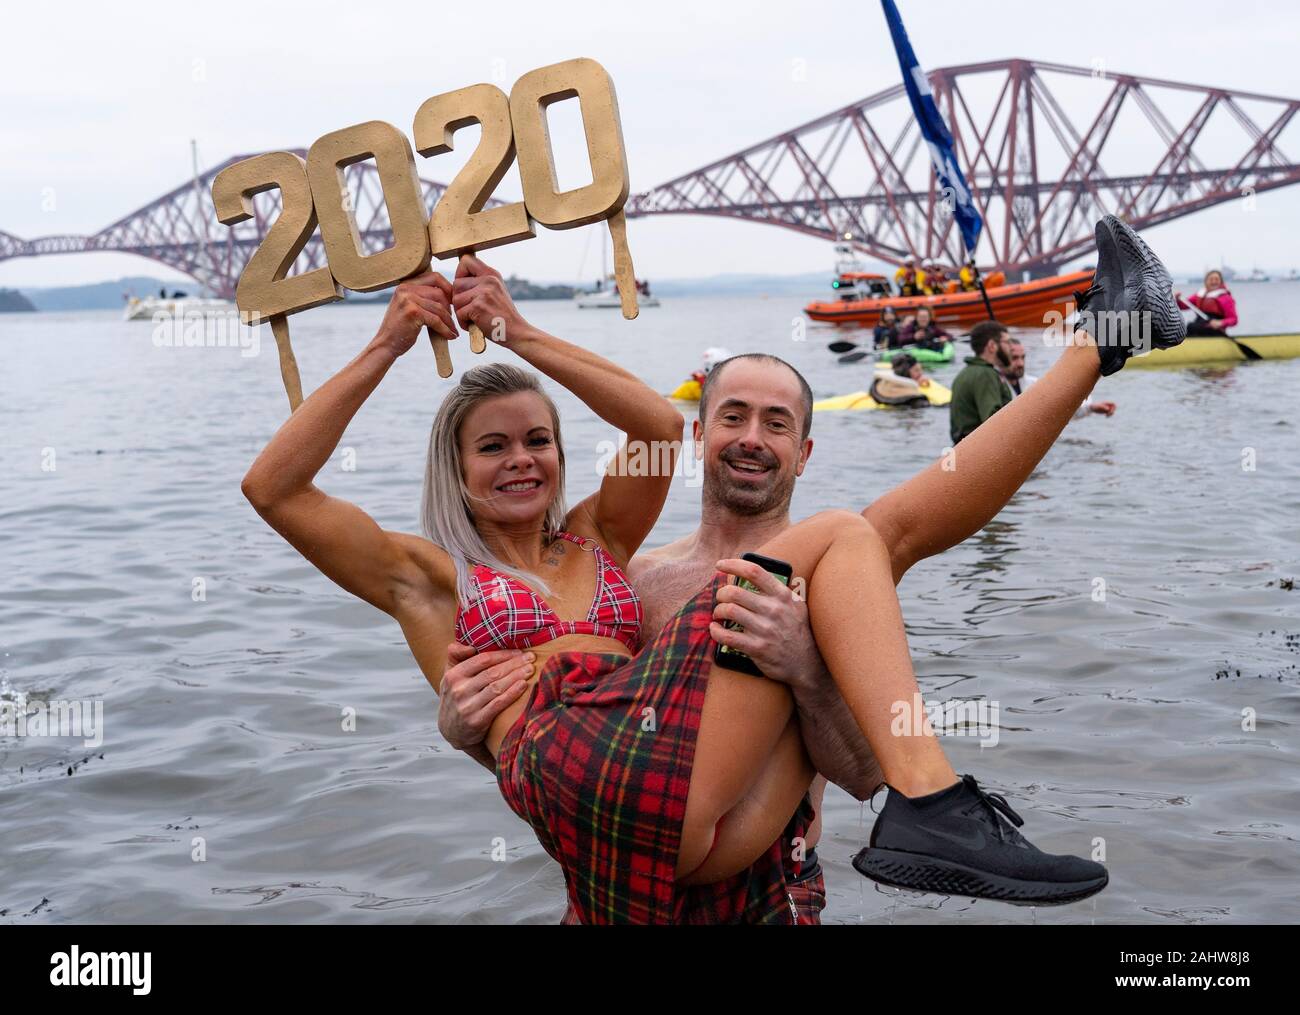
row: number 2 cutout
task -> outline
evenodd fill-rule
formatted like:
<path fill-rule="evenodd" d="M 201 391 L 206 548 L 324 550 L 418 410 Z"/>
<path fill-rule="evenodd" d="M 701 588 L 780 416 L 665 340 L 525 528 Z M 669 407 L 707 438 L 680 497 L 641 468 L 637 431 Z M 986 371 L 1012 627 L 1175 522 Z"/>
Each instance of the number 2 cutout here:
<path fill-rule="evenodd" d="M 212 183 L 212 194 L 217 220 L 231 226 L 255 216 L 253 195 L 275 189 L 280 191 L 281 211 L 244 268 L 236 287 L 236 303 L 245 322 L 254 325 L 277 315 L 289 314 L 342 299 L 329 267 L 321 267 L 286 279 L 286 274 L 305 246 L 318 224 L 303 159 L 289 152 L 269 152 L 243 161 L 223 170 Z"/>
<path fill-rule="evenodd" d="M 534 227 L 523 201 L 484 210 L 484 206 L 517 156 L 507 95 L 492 84 L 477 84 L 429 98 L 418 108 L 412 128 L 416 150 L 423 156 L 432 156 L 453 151 L 452 137 L 457 130 L 477 122 L 482 128 L 479 144 L 462 170 L 457 174 L 435 206 L 427 228 L 433 257 L 440 259 L 534 237 Z"/>

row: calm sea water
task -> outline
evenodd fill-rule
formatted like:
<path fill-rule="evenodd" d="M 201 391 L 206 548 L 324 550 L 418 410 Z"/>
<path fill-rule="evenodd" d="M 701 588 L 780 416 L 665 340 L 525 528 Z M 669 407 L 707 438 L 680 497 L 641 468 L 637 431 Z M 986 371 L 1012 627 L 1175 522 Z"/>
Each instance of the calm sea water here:
<path fill-rule="evenodd" d="M 287 412 L 271 340 L 255 358 L 230 348 L 156 348 L 150 324 L 121 322 L 113 312 L 0 316 L 0 697 L 103 701 L 104 743 L 0 736 L 0 919 L 11 922 L 557 922 L 563 908 L 562 874 L 500 798 L 491 774 L 446 745 L 436 730 L 436 701 L 391 621 L 322 578 L 258 519 L 239 494 L 240 477 Z M 957 768 L 1006 793 L 1043 849 L 1091 853 L 1101 839 L 1113 881 L 1099 897 L 1071 907 L 1038 910 L 877 890 L 849 866 L 874 815 L 835 787 L 828 790 L 822 854 L 830 895 L 826 922 L 1216 922 L 1297 920 L 1300 873 L 1300 592 L 1283 586 L 1300 575 L 1300 360 L 1188 372 L 1124 371 L 1098 386 L 1119 413 L 1073 423 L 1023 490 L 983 533 L 914 569 L 899 587 L 918 675 L 928 700 L 975 699 L 999 704 L 998 744 L 953 735 L 944 741 Z M 704 346 L 777 352 L 805 371 L 820 397 L 864 387 L 865 369 L 838 366 L 824 344 L 843 333 L 811 326 L 803 343 L 790 340 L 801 300 L 675 299 L 627 324 L 616 314 L 538 302 L 523 306 L 538 324 L 608 355 L 666 391 L 695 367 Z M 426 346 L 403 359 L 356 418 L 319 482 L 391 527 L 414 531 L 430 419 L 444 390 Z M 861 507 L 932 460 L 948 442 L 945 411 L 818 414 L 815 451 L 795 497 L 796 517 L 827 507 Z M 359 306 L 310 311 L 291 322 L 306 387 L 311 390 L 366 344 L 383 308 Z M 1248 332 L 1300 326 L 1300 285 L 1237 286 Z M 574 498 L 594 490 L 597 446 L 611 431 L 562 397 Z M 699 488 L 681 479 L 651 541 L 680 537 L 698 522 Z M 1031 341 L 1030 372 L 1043 374 L 1056 352 Z"/>

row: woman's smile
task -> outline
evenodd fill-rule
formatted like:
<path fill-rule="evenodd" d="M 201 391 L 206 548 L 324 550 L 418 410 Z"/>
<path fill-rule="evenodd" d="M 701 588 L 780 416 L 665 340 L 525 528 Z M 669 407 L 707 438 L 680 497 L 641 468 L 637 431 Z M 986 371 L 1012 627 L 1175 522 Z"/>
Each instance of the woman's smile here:
<path fill-rule="evenodd" d="M 519 496 L 526 497 L 532 495 L 546 484 L 539 478 L 528 478 L 526 479 L 513 479 L 499 485 L 495 488 L 497 492 L 510 496 Z"/>

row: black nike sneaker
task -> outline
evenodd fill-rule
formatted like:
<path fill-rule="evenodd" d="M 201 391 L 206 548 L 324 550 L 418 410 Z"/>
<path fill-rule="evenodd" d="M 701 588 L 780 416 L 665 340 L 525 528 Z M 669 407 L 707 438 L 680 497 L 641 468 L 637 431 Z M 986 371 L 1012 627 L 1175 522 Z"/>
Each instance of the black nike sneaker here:
<path fill-rule="evenodd" d="M 854 857 L 853 866 L 867 878 L 884 884 L 917 891 L 991 899 L 1022 904 L 1059 904 L 1080 900 L 1096 893 L 1108 884 L 1108 873 L 1101 864 L 1075 856 L 1045 854 L 1015 830 L 1024 823 L 1001 795 L 983 791 L 972 776 L 964 775 L 959 783 L 925 797 L 909 798 L 891 788 L 867 846 Z"/>
<path fill-rule="evenodd" d="M 1088 331 L 1096 341 L 1101 361 L 1101 375 L 1106 376 L 1120 370 L 1131 355 L 1180 344 L 1186 336 L 1186 326 L 1173 294 L 1171 277 L 1161 261 L 1132 229 L 1113 215 L 1105 215 L 1095 226 L 1098 261 L 1093 283 L 1086 291 L 1074 293 L 1079 315 L 1076 327 Z"/>

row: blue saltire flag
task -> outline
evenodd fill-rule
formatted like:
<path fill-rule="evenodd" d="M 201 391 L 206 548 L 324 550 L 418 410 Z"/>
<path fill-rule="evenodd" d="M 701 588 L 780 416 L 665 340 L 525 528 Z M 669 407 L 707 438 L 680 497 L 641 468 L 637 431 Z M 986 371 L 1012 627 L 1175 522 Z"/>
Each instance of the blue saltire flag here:
<path fill-rule="evenodd" d="M 928 148 L 940 186 L 953 196 L 953 209 L 968 255 L 973 257 L 983 224 L 963 175 L 954 157 L 952 137 L 933 97 L 927 77 L 919 65 L 902 23 L 900 14 L 893 0 L 881 0 L 884 12 L 898 57 L 905 87 L 917 122 Z"/>

